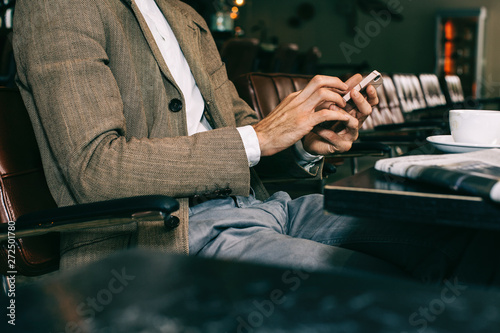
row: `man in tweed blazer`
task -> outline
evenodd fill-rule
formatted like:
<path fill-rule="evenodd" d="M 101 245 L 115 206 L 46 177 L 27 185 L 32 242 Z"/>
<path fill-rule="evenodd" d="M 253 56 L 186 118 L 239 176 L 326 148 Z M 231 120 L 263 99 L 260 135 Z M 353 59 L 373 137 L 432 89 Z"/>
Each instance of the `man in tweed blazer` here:
<path fill-rule="evenodd" d="M 288 264 L 301 260 L 312 267 L 329 268 L 363 260 L 361 265 L 384 267 L 381 262 L 349 250 L 300 239 L 291 242 L 289 236 L 276 237 L 276 230 L 301 238 L 313 239 L 328 233 L 343 239 L 341 228 L 352 234 L 351 229 L 364 230 L 364 226 L 348 220 L 327 223 L 327 217 L 321 217 L 321 197 L 310 197 L 291 202 L 283 193 L 261 204 L 267 194 L 255 172 L 249 166 L 249 160 L 239 128 L 252 124 L 263 157 L 274 155 L 281 165 L 287 165 L 289 174 L 300 177 L 316 177 L 321 174 L 321 162 L 306 166 L 299 165 L 292 146 L 301 139 L 307 152 L 319 155 L 348 149 L 357 136 L 357 130 L 377 100 L 375 89 L 370 88 L 368 102 L 361 96 L 353 96 L 359 111 L 356 118 L 344 112 L 340 95 L 360 80 L 356 77 L 346 84 L 336 78 L 317 77 L 300 93 L 291 95 L 267 118 L 258 123 L 254 112 L 238 96 L 226 72 L 205 22 L 193 9 L 178 0 L 156 0 L 156 4 L 173 32 L 203 99 L 206 118 L 213 130 L 189 135 L 184 96 L 155 40 L 154 34 L 139 7 L 141 0 L 19 0 L 16 5 L 14 43 L 18 73 L 18 84 L 31 118 L 40 148 L 49 188 L 59 206 L 146 194 L 167 194 L 180 200 L 180 210 L 175 213 L 181 224 L 173 231 L 166 231 L 161 221 L 95 229 L 62 235 L 61 268 L 68 268 L 95 261 L 121 249 L 137 246 L 168 252 L 188 253 L 190 248 L 201 254 L 242 259 L 254 250 L 256 261 Z M 327 120 L 340 120 L 346 122 L 346 129 L 340 132 L 322 129 L 311 132 L 316 125 Z M 260 226 L 262 211 L 267 216 L 291 215 L 286 225 Z M 207 205 L 189 206 L 189 199 L 198 195 L 222 196 Z M 422 242 L 414 229 L 395 227 L 384 229 L 412 236 L 403 238 Z M 255 227 L 267 230 L 255 237 L 242 240 L 240 231 L 252 233 Z M 300 215 L 303 221 L 314 215 L 311 231 L 295 220 Z M 235 215 L 245 216 L 249 225 L 231 224 Z M 221 218 L 223 208 L 234 209 L 235 205 L 242 210 Z M 228 237 L 221 236 L 220 230 L 237 230 Z M 219 242 L 211 248 L 207 245 L 217 238 Z M 336 244 L 333 236 L 324 243 Z M 385 238 L 395 239 L 389 231 Z M 288 210 L 275 210 L 287 206 Z M 198 236 L 205 234 L 206 241 Z"/>
<path fill-rule="evenodd" d="M 259 199 L 265 199 L 267 195 L 255 172 L 249 168 L 244 146 L 235 127 L 256 124 L 256 114 L 238 96 L 227 74 L 205 22 L 192 8 L 177 0 L 160 0 L 156 2 L 173 30 L 205 102 L 214 130 L 187 137 L 185 102 L 142 14 L 133 0 L 74 0 L 26 1 L 17 2 L 16 9 L 14 43 L 19 74 L 18 83 L 32 120 L 40 148 L 47 180 L 54 198 L 59 206 L 145 194 L 164 194 L 179 198 L 180 210 L 176 213 L 181 223 L 174 231 L 166 232 L 161 223 L 135 224 L 63 235 L 61 267 L 93 261 L 134 243 L 164 251 L 188 253 L 188 197 L 221 191 L 233 195 L 248 196 L 251 187 Z M 315 177 L 321 173 L 321 162 L 307 170 L 295 164 L 292 152 L 288 150 L 280 153 L 281 163 L 289 165 L 290 174 L 300 177 Z M 284 148 L 270 147 L 270 155 Z"/>

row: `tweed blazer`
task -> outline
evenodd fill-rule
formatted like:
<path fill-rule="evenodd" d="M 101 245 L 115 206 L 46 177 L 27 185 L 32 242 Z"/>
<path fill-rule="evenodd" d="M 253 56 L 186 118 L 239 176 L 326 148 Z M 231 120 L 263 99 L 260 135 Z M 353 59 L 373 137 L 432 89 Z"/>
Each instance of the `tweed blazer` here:
<path fill-rule="evenodd" d="M 176 230 L 167 232 L 160 221 L 151 223 L 133 223 L 120 227 L 99 228 L 83 232 L 67 233 L 62 236 L 62 268 L 97 260 L 119 249 L 135 245 L 148 247 L 164 251 L 188 253 L 188 196 L 212 193 L 222 188 L 230 190 L 232 195 L 248 195 L 251 185 L 261 199 L 266 196 L 265 190 L 254 171 L 249 168 L 243 144 L 236 127 L 255 123 L 257 119 L 252 109 L 239 98 L 234 87 L 227 77 L 225 68 L 205 21 L 189 6 L 177 0 L 155 0 L 176 36 L 204 99 L 215 130 L 188 136 L 183 95 L 174 80 L 141 14 L 133 0 L 17 0 L 14 22 L 14 49 L 18 71 L 18 85 L 31 118 L 41 153 L 48 184 L 54 198 L 59 206 L 146 194 L 164 194 L 180 199 L 180 209 L 176 214 L 182 222 Z M 304 176 L 316 176 L 320 168 L 307 172 L 294 164 L 292 173 Z M 180 100 L 182 108 L 168 108 L 174 99 Z M 282 164 L 291 162 L 287 154 L 281 154 Z"/>

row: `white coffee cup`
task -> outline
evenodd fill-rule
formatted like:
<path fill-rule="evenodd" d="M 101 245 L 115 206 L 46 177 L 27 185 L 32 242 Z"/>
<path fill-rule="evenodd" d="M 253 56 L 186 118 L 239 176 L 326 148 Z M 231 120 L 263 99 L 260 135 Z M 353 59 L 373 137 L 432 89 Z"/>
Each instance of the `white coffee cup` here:
<path fill-rule="evenodd" d="M 500 111 L 482 110 L 450 110 L 449 116 L 451 135 L 456 143 L 461 143 L 478 144 L 492 146 L 496 145 L 500 146 Z"/>

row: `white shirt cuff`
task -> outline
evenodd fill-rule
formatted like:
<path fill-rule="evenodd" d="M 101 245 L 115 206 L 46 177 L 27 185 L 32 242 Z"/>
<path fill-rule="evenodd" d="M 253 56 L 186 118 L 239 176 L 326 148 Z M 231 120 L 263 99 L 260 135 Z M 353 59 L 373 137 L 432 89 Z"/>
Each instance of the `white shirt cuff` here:
<path fill-rule="evenodd" d="M 254 129 L 251 125 L 246 125 L 248 126 L 238 127 L 237 129 L 242 139 L 246 153 L 248 161 L 249 167 L 253 167 L 259 163 L 261 157 L 261 153 L 260 146 L 257 135 Z"/>
<path fill-rule="evenodd" d="M 300 139 L 299 141 L 295 143 L 294 147 L 296 160 L 297 162 L 300 166 L 308 171 L 312 168 L 315 164 L 323 159 L 323 156 L 319 155 L 313 155 L 307 152 L 303 147 L 302 141 Z"/>

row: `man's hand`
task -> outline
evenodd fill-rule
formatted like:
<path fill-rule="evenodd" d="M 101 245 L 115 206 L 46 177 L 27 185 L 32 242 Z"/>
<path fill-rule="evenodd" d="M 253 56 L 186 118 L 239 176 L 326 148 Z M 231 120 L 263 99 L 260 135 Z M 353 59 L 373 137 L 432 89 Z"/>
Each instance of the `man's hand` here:
<path fill-rule="evenodd" d="M 315 76 L 303 90 L 291 94 L 280 103 L 269 115 L 254 126 L 259 142 L 262 156 L 267 156 L 275 154 L 289 147 L 302 138 L 305 150 L 312 154 L 322 155 L 349 150 L 358 136 L 358 131 L 364 121 L 372 112 L 372 105 L 379 103 L 375 88 L 371 86 L 367 87 L 367 98 L 351 89 L 362 80 L 362 75 L 356 74 L 344 83 L 336 77 L 324 76 Z M 341 97 L 350 90 L 356 108 L 347 113 L 343 109 L 347 103 Z M 326 121 L 333 121 L 337 122 L 329 130 L 316 125 Z"/>
<path fill-rule="evenodd" d="M 340 108 L 345 107 L 345 102 L 342 98 L 343 94 L 347 93 L 350 86 L 339 79 L 335 77 L 323 76 L 315 76 L 303 90 L 291 94 L 282 101 L 269 115 L 254 126 L 259 142 L 262 156 L 267 156 L 275 154 L 289 147 L 312 131 L 317 125 L 325 121 L 339 121 L 344 122 L 350 127 L 357 128 L 358 124 L 358 120 Z M 328 135 L 320 135 L 323 140 L 327 140 Z M 312 149 L 310 152 L 316 153 L 316 149 Z M 334 133 L 331 130 L 326 131 Z"/>
<path fill-rule="evenodd" d="M 356 74 L 345 82 L 351 91 L 351 97 L 357 107 L 350 111 L 349 115 L 354 118 L 344 123 L 336 123 L 330 129 L 326 129 L 319 126 L 315 127 L 312 132 L 306 135 L 303 139 L 303 145 L 305 150 L 310 153 L 316 155 L 325 155 L 337 152 L 343 152 L 349 150 L 359 134 L 359 130 L 366 119 L 372 112 L 372 106 L 378 104 L 378 98 L 376 90 L 373 86 L 368 86 L 366 90 L 367 99 L 360 93 L 351 89 L 363 80 L 361 74 Z M 342 111 L 337 104 L 330 103 L 329 109 L 333 111 Z"/>

